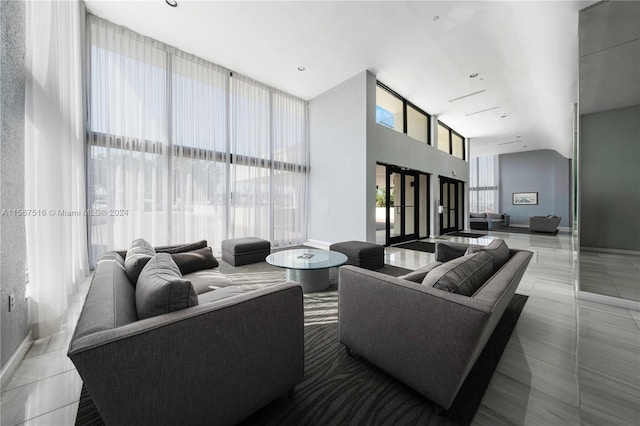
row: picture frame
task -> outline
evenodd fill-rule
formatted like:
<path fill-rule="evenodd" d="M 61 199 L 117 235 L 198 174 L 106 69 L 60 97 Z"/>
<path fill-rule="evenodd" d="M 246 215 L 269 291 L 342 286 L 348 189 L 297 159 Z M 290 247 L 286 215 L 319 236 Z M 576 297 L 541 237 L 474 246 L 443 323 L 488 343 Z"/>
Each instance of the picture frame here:
<path fill-rule="evenodd" d="M 538 192 L 513 192 L 512 195 L 512 205 L 538 205 Z"/>

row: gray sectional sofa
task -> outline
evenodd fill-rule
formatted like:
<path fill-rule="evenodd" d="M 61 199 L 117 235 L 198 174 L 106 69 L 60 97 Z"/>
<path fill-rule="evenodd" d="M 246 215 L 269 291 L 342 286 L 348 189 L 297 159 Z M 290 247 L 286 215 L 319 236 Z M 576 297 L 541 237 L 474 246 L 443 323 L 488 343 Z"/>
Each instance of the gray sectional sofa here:
<path fill-rule="evenodd" d="M 214 268 L 202 269 L 182 275 L 179 268 L 199 261 L 201 266 L 211 262 L 193 252 L 175 252 L 176 247 L 164 247 L 165 252 L 156 253 L 145 261 L 147 247 L 135 252 L 133 245 L 124 259 L 119 252 L 107 252 L 100 257 L 70 345 L 68 353 L 106 424 L 120 425 L 235 424 L 267 404 L 290 391 L 302 380 L 304 368 L 304 336 L 302 290 L 299 284 L 288 282 L 246 292 L 232 286 L 231 281 Z M 135 283 L 129 276 L 139 272 Z"/>
<path fill-rule="evenodd" d="M 470 229 L 475 230 L 485 230 L 500 229 L 504 227 L 508 227 L 510 224 L 510 217 L 508 214 L 490 213 L 470 213 L 469 221 L 470 223 Z"/>
<path fill-rule="evenodd" d="M 450 243 L 437 245 L 436 262 L 402 277 L 393 277 L 353 266 L 342 266 L 339 271 L 339 338 L 349 352 L 359 355 L 417 391 L 444 409 L 448 409 L 509 303 L 532 256 L 530 251 L 508 249 L 503 240 L 496 240 L 486 247 L 472 246 Z"/>

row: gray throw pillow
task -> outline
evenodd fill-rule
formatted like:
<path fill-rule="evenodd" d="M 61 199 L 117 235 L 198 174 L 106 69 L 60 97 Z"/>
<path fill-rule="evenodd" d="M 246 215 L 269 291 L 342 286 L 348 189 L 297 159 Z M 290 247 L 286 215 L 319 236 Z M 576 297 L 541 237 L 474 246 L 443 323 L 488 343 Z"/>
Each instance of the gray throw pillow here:
<path fill-rule="evenodd" d="M 429 271 L 442 264 L 440 261 L 436 261 L 409 273 L 404 275 L 399 276 L 398 278 L 418 283 L 422 282 Z"/>
<path fill-rule="evenodd" d="M 215 268 L 219 266 L 217 259 L 213 256 L 211 247 L 203 248 L 182 253 L 171 253 L 170 255 L 178 267 L 182 275 L 185 275 L 196 271 Z"/>
<path fill-rule="evenodd" d="M 443 262 L 447 262 L 457 258 L 463 256 L 467 250 L 467 246 L 461 247 L 450 245 L 446 243 L 437 243 L 436 250 L 436 261 Z"/>
<path fill-rule="evenodd" d="M 159 253 L 151 258 L 140 274 L 136 288 L 135 299 L 138 318 L 143 319 L 179 310 L 198 305 L 197 295 L 190 281 L 183 279 L 177 266 L 168 253 Z"/>
<path fill-rule="evenodd" d="M 472 296 L 487 280 L 493 274 L 492 257 L 487 253 L 481 252 L 463 256 L 443 264 L 430 271 L 424 279 L 422 284 L 443 290 L 467 296 Z"/>
<path fill-rule="evenodd" d="M 131 243 L 131 246 L 127 252 L 125 258 L 125 270 L 129 279 L 134 286 L 136 285 L 139 275 L 147 263 L 156 253 L 153 247 L 144 239 L 140 238 L 135 240 Z"/>
<path fill-rule="evenodd" d="M 204 248 L 208 246 L 207 240 L 202 240 L 197 242 L 175 246 L 170 246 L 160 247 L 156 248 L 156 252 L 170 253 L 170 254 L 187 252 Z"/>
<path fill-rule="evenodd" d="M 489 245 L 482 247 L 470 247 L 467 251 L 468 254 L 483 251 L 488 253 L 492 256 L 493 260 L 493 273 L 497 272 L 510 258 L 510 253 L 509 249 L 504 240 L 500 239 L 497 239 L 492 241 Z"/>

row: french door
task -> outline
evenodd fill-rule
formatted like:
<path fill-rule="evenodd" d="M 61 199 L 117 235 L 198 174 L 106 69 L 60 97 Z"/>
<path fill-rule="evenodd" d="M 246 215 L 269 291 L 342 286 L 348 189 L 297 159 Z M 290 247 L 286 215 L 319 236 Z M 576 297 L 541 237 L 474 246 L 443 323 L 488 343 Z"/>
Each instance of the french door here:
<path fill-rule="evenodd" d="M 399 167 L 387 166 L 387 203 L 388 208 L 387 221 L 387 241 L 391 244 L 417 239 L 418 231 L 418 204 L 419 184 L 418 173 L 414 171 L 401 169 Z"/>
<path fill-rule="evenodd" d="M 440 221 L 440 235 L 461 230 L 463 221 L 462 216 L 464 208 L 463 193 L 463 182 L 445 177 L 440 177 L 440 207 L 439 211 Z"/>

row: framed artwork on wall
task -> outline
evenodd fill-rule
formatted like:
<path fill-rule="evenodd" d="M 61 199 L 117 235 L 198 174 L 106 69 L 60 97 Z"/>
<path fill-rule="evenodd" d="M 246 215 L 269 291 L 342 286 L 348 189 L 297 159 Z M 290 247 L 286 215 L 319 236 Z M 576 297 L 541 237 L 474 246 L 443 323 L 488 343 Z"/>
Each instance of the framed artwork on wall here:
<path fill-rule="evenodd" d="M 512 205 L 538 205 L 538 192 L 519 192 L 517 193 L 512 193 Z"/>

